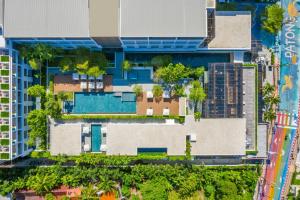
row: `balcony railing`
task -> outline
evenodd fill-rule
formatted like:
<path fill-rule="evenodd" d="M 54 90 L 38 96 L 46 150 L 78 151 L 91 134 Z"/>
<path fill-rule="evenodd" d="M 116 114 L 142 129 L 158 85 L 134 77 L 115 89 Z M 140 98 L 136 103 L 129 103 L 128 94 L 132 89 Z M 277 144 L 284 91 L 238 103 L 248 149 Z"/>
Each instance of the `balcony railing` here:
<path fill-rule="evenodd" d="M 9 137 L 9 133 L 7 132 L 1 132 L 0 135 L 0 139 L 8 139 Z"/>
<path fill-rule="evenodd" d="M 4 153 L 9 152 L 9 146 L 1 146 L 0 144 L 0 152 Z"/>

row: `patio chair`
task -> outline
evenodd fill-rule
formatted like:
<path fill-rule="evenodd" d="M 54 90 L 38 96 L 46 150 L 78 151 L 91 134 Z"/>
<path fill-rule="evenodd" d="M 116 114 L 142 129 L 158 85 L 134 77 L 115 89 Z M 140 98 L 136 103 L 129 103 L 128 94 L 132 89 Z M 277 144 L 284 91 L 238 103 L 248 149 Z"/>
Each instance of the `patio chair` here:
<path fill-rule="evenodd" d="M 80 74 L 81 80 L 87 80 L 87 75 L 86 74 L 82 74 L 81 76 Z"/>
<path fill-rule="evenodd" d="M 88 126 L 84 126 L 82 130 L 82 133 L 85 134 L 89 134 L 90 132 L 90 127 Z"/>
<path fill-rule="evenodd" d="M 146 112 L 146 115 L 149 116 L 153 116 L 153 109 L 152 108 L 148 108 Z"/>
<path fill-rule="evenodd" d="M 72 79 L 75 80 L 79 80 L 79 74 L 77 73 L 73 73 L 72 75 Z"/>
<path fill-rule="evenodd" d="M 90 81 L 89 84 L 89 90 L 91 90 L 95 89 L 95 83 L 92 81 Z"/>
<path fill-rule="evenodd" d="M 97 77 L 96 80 L 103 80 L 103 75 L 101 75 Z"/>
<path fill-rule="evenodd" d="M 104 85 L 103 87 L 103 82 L 96 82 L 96 89 L 103 89 Z"/>
<path fill-rule="evenodd" d="M 85 89 L 87 89 L 87 82 L 83 81 L 81 81 L 80 86 L 80 88 L 84 90 Z"/>
<path fill-rule="evenodd" d="M 101 132 L 102 134 L 106 134 L 107 132 L 107 127 L 101 127 Z"/>
<path fill-rule="evenodd" d="M 170 114 L 170 109 L 168 108 L 164 108 L 163 111 L 163 116 L 169 116 Z"/>
<path fill-rule="evenodd" d="M 84 144 L 83 148 L 84 152 L 87 152 L 91 150 L 90 144 Z"/>
<path fill-rule="evenodd" d="M 153 98 L 153 92 L 151 91 L 147 91 L 147 98 L 149 99 Z"/>
<path fill-rule="evenodd" d="M 163 97 L 164 99 L 168 99 L 172 97 L 170 97 L 170 92 L 166 90 L 164 90 L 163 93 Z"/>

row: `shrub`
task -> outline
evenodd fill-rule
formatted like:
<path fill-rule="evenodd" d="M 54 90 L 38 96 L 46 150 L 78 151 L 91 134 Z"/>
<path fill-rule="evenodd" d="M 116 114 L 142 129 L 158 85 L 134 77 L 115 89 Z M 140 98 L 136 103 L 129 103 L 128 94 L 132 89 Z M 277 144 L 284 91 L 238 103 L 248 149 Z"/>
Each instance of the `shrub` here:
<path fill-rule="evenodd" d="M 9 159 L 9 153 L 0 153 L 0 159 Z"/>
<path fill-rule="evenodd" d="M 9 62 L 9 56 L 1 56 L 1 62 Z"/>
<path fill-rule="evenodd" d="M 194 112 L 194 117 L 195 121 L 199 121 L 201 117 L 201 112 Z"/>
<path fill-rule="evenodd" d="M 124 71 L 130 71 L 132 68 L 132 63 L 131 65 L 130 61 L 126 60 L 124 60 L 122 64 L 122 67 Z"/>
<path fill-rule="evenodd" d="M 1 139 L 0 142 L 1 145 L 5 145 L 5 146 L 9 145 L 9 139 Z"/>
<path fill-rule="evenodd" d="M 143 89 L 141 85 L 134 85 L 133 90 L 133 91 L 136 95 L 137 97 L 142 95 L 143 93 Z"/>
<path fill-rule="evenodd" d="M 152 89 L 153 95 L 155 98 L 161 97 L 163 93 L 163 89 L 162 86 L 158 85 L 154 85 Z"/>
<path fill-rule="evenodd" d="M 9 103 L 9 98 L 1 98 L 1 103 Z"/>
<path fill-rule="evenodd" d="M 4 90 L 9 90 L 9 84 L 1 84 L 1 89 Z"/>
<path fill-rule="evenodd" d="M 8 76 L 9 74 L 9 70 L 1 70 L 1 75 L 4 76 Z"/>
<path fill-rule="evenodd" d="M 45 200 L 55 200 L 56 199 L 54 195 L 51 193 L 49 193 L 45 195 Z"/>
<path fill-rule="evenodd" d="M 1 131 L 6 132 L 4 131 L 9 131 L 9 126 L 7 125 L 2 125 L 1 127 Z"/>
<path fill-rule="evenodd" d="M 4 118 L 8 118 L 9 116 L 9 112 L 1 112 L 1 117 Z"/>

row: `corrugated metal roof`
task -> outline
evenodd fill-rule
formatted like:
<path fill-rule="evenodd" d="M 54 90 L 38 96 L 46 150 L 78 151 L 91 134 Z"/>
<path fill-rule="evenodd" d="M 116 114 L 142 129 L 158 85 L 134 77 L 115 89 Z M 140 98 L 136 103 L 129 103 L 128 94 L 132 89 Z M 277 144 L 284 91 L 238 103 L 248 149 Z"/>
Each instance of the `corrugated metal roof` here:
<path fill-rule="evenodd" d="M 206 0 L 130 0 L 121 0 L 121 26 L 121 37 L 203 37 L 207 36 L 207 14 L 206 7 L 207 3 Z"/>
<path fill-rule="evenodd" d="M 4 10 L 5 14 L 4 19 L 4 27 L 5 25 L 4 33 L 5 37 L 13 38 L 18 37 L 18 38 L 35 37 L 43 38 L 44 37 L 89 37 L 89 17 L 88 0 L 5 0 L 5 6 Z"/>
<path fill-rule="evenodd" d="M 89 12 L 90 20 L 90 33 L 91 37 L 114 37 L 119 36 L 119 0 L 89 0 L 89 4 L 90 8 Z"/>

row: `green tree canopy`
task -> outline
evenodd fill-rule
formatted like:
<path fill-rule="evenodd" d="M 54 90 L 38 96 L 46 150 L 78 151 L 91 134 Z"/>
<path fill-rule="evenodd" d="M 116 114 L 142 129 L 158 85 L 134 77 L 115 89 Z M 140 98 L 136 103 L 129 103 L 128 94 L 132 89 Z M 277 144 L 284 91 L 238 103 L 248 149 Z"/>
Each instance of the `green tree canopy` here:
<path fill-rule="evenodd" d="M 268 6 L 267 6 L 264 13 L 261 18 L 262 22 L 262 28 L 274 35 L 278 33 L 281 30 L 284 16 L 284 9 L 282 8 L 277 4 L 273 4 Z"/>
<path fill-rule="evenodd" d="M 162 81 L 167 84 L 176 84 L 182 79 L 188 77 L 189 73 L 189 71 L 183 64 L 179 63 L 174 65 L 175 64 L 170 63 L 170 64 L 164 67 L 161 67 L 155 71 L 155 77 L 160 81 Z"/>
<path fill-rule="evenodd" d="M 67 72 L 73 70 L 74 68 L 72 59 L 69 57 L 63 57 L 59 62 L 59 66 L 62 72 Z"/>
<path fill-rule="evenodd" d="M 46 93 L 46 91 L 44 87 L 40 85 L 34 85 L 30 87 L 27 90 L 28 95 L 35 97 L 44 97 Z"/>
<path fill-rule="evenodd" d="M 195 111 L 197 111 L 197 104 L 200 102 L 204 101 L 206 97 L 206 95 L 203 88 L 200 83 L 199 81 L 193 81 L 192 84 L 192 88 L 190 90 L 189 99 L 193 101 L 195 106 Z"/>
<path fill-rule="evenodd" d="M 28 140 L 29 145 L 35 145 L 37 140 L 38 139 L 40 143 L 39 146 L 40 149 L 46 149 L 47 129 L 47 119 L 46 112 L 43 110 L 33 110 L 28 114 L 27 121 L 29 128 L 31 129 L 29 133 L 29 142 Z"/>
<path fill-rule="evenodd" d="M 56 119 L 60 119 L 61 117 L 61 107 L 59 103 L 52 94 L 49 94 L 47 98 L 47 100 L 45 104 L 45 108 L 46 114 L 51 116 L 52 118 Z"/>
<path fill-rule="evenodd" d="M 97 77 L 101 75 L 105 74 L 105 70 L 102 69 L 98 66 L 92 66 L 94 67 L 90 67 L 87 71 L 86 74 L 93 77 Z"/>
<path fill-rule="evenodd" d="M 39 44 L 25 45 L 23 45 L 19 47 L 21 57 L 27 60 L 32 68 L 32 69 L 36 70 L 40 69 L 42 65 L 45 61 L 49 61 L 53 60 L 56 55 L 58 51 L 58 49 L 54 48 L 49 45 L 41 43 L 37 43 Z"/>

